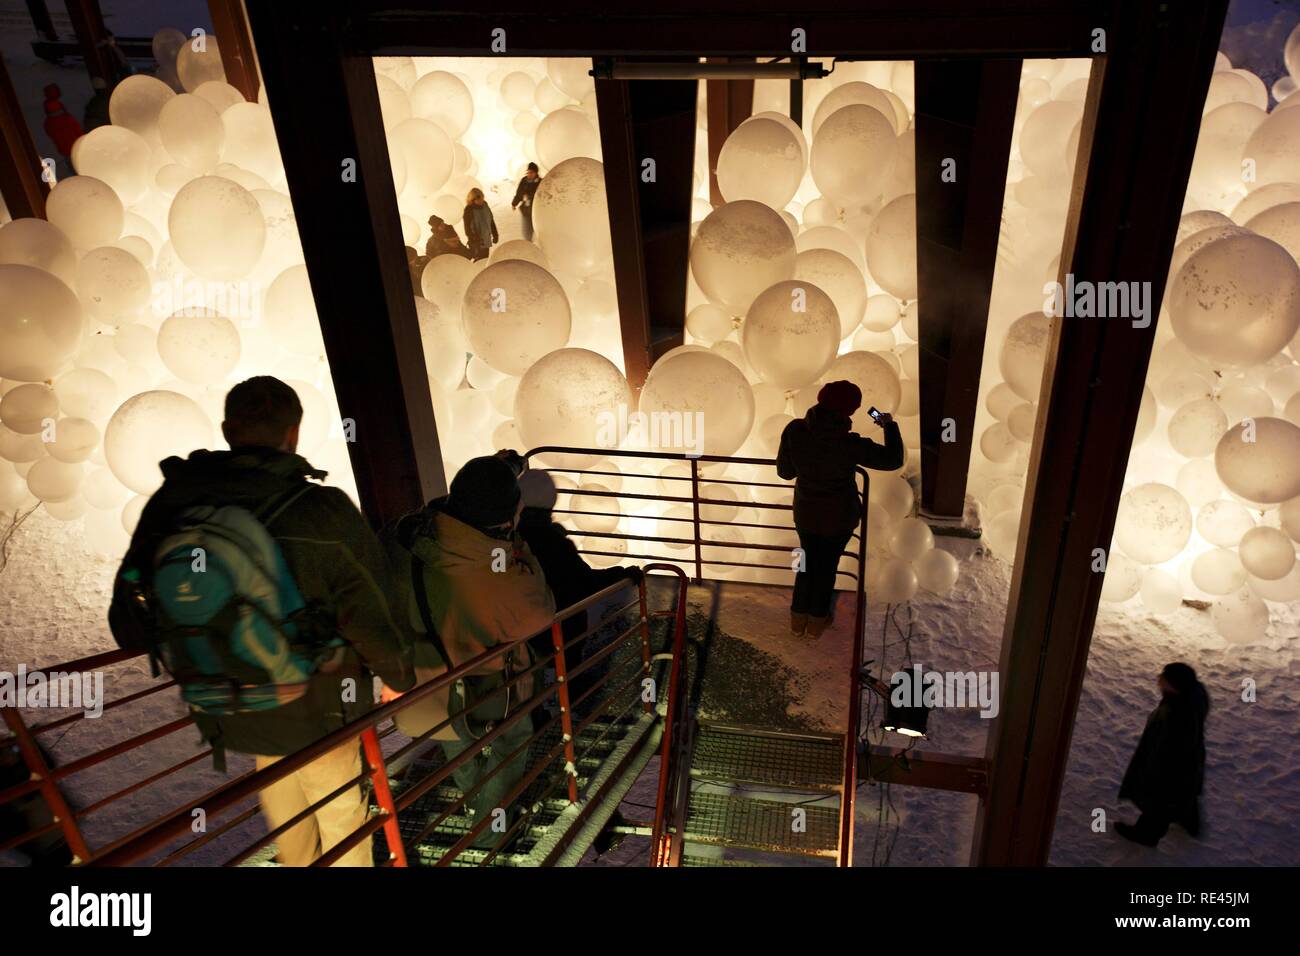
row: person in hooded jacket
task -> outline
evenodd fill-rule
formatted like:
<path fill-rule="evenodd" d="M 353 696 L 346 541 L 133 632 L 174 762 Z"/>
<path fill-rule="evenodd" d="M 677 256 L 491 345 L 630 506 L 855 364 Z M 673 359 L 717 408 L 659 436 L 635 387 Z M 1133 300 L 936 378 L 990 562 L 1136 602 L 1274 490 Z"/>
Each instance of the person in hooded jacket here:
<path fill-rule="evenodd" d="M 467 715 L 454 721 L 458 739 L 441 742 L 449 762 L 464 753 L 533 695 L 531 675 L 520 680 L 503 693 L 493 694 L 532 666 L 528 640 L 549 627 L 556 611 L 555 600 L 540 565 L 516 530 L 522 505 L 518 477 L 524 462 L 511 451 L 469 460 L 452 479 L 448 495 L 401 519 L 391 532 L 417 563 L 424 594 L 414 599 L 427 601 L 429 621 L 452 669 L 502 644 L 513 645 L 512 650 L 479 666 L 464 679 L 464 697 L 453 694 L 448 708 L 452 716 L 472 707 Z M 452 773 L 457 786 L 469 796 L 466 806 L 477 821 L 501 809 L 510 815 L 506 798 L 525 773 L 527 744 L 534 726 L 526 717 L 511 724 L 488 746 Z M 476 835 L 476 847 L 495 846 L 501 837 L 490 825 Z M 393 586 L 411 588 L 411 581 L 396 581 Z"/>
<path fill-rule="evenodd" d="M 480 188 L 475 187 L 469 191 L 463 217 L 463 222 L 471 260 L 477 261 L 488 257 L 491 246 L 499 241 L 498 231 L 490 208 L 486 202 L 484 194 Z"/>
<path fill-rule="evenodd" d="M 197 450 L 185 459 L 171 457 L 159 464 L 165 481 L 144 507 L 118 576 L 109 614 L 109 625 L 119 646 L 131 650 L 150 650 L 148 623 L 142 622 L 124 582 L 150 565 L 159 544 L 173 529 L 175 517 L 189 507 L 235 505 L 256 512 L 270 501 L 278 504 L 262 524 L 277 543 L 302 598 L 319 604 L 344 641 L 312 676 L 302 697 L 272 709 L 213 716 L 193 710 L 196 725 L 213 749 L 217 769 L 224 769 L 225 750 L 251 754 L 259 770 L 361 717 L 373 707 L 371 673 L 393 688 L 407 690 L 415 680 L 408 647 L 391 614 L 383 589 L 387 567 L 377 537 L 344 491 L 316 483 L 326 475 L 295 453 L 303 409 L 294 389 L 276 378 L 261 375 L 235 385 L 226 396 L 222 429 L 230 451 Z M 361 773 L 360 745 L 354 738 L 259 793 L 268 828 L 275 829 Z M 370 814 L 359 787 L 355 785 L 276 838 L 281 863 L 304 867 L 363 824 Z M 336 862 L 341 866 L 372 866 L 371 842 L 365 840 Z"/>
<path fill-rule="evenodd" d="M 463 258 L 470 258 L 471 252 L 461 240 L 454 227 L 435 214 L 431 214 L 428 220 L 431 232 L 430 238 L 426 241 L 425 256 L 430 260 L 439 256 L 449 254 L 459 256 Z"/>
<path fill-rule="evenodd" d="M 642 569 L 635 567 L 614 567 L 594 569 L 583 559 L 565 527 L 554 520 L 553 511 L 557 498 L 556 483 L 546 471 L 529 470 L 518 479 L 524 502 L 518 529 L 541 568 L 554 596 L 557 610 L 565 609 L 621 580 L 639 584 L 642 577 Z M 566 647 L 574 643 L 588 630 L 588 611 L 582 611 L 564 620 L 560 626 Z M 576 676 L 570 687 L 570 695 L 576 699 L 609 667 L 609 657 Z M 532 646 L 539 660 L 554 654 L 553 636 L 547 631 L 537 635 Z M 598 635 L 593 634 L 575 648 L 580 660 L 585 660 L 602 646 Z"/>
<path fill-rule="evenodd" d="M 1204 725 L 1209 709 L 1209 695 L 1193 668 L 1182 662 L 1167 664 L 1156 681 L 1161 693 L 1161 702 L 1149 716 L 1135 752 L 1125 773 L 1119 793 L 1120 799 L 1130 799 L 1142 812 L 1136 824 L 1116 822 L 1115 831 L 1128 840 L 1150 847 L 1156 846 L 1172 823 L 1178 823 L 1193 837 L 1200 832 L 1199 799 L 1203 789 L 1206 754 L 1205 750 Z"/>
<path fill-rule="evenodd" d="M 793 516 L 803 558 L 794 585 L 791 607 L 791 633 L 819 636 L 829 623 L 833 604 L 835 582 L 839 559 L 860 522 L 861 504 L 855 478 L 857 466 L 888 471 L 903 467 L 905 451 L 899 427 L 887 413 L 879 419 L 885 435 L 884 445 L 852 432 L 852 418 L 862 402 L 861 390 L 850 381 L 834 381 L 821 388 L 817 401 L 802 418 L 789 422 L 781 434 L 776 467 L 781 478 L 794 481 Z"/>

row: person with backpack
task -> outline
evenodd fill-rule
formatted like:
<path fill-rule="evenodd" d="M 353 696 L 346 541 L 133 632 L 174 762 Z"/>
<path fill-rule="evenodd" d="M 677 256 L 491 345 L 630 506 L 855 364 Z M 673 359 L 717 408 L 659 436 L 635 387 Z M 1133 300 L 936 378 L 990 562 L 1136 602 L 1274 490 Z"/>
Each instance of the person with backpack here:
<path fill-rule="evenodd" d="M 469 258 L 474 262 L 488 257 L 491 246 L 499 241 L 498 231 L 490 208 L 486 202 L 484 194 L 480 188 L 475 187 L 469 191 L 463 217 L 463 224 L 468 242 Z"/>
<path fill-rule="evenodd" d="M 400 691 L 414 683 L 410 652 L 392 616 L 382 587 L 386 568 L 377 538 L 345 492 L 317 483 L 326 476 L 295 453 L 302 416 L 301 402 L 289 384 L 261 375 L 235 385 L 226 396 L 222 429 L 230 451 L 200 450 L 159 463 L 165 481 L 146 504 L 116 578 L 108 622 L 118 645 L 146 652 L 175 679 L 219 770 L 224 770 L 226 750 L 252 755 L 259 770 L 363 716 L 373 706 L 372 673 Z M 362 773 L 359 744 L 355 737 L 261 792 L 260 799 L 268 827 L 274 830 Z M 369 808 L 356 784 L 277 837 L 280 863 L 304 867 L 363 824 Z M 370 866 L 372 842 L 365 839 L 341 858 L 337 865 Z"/>
<path fill-rule="evenodd" d="M 555 600 L 537 561 L 516 531 L 522 498 L 517 478 L 525 463 L 516 453 L 507 451 L 469 460 L 454 476 L 447 495 L 404 517 L 385 533 L 391 553 L 399 556 L 392 585 L 399 619 L 413 623 L 416 660 L 435 673 L 460 666 L 504 643 L 513 649 L 483 664 L 454 684 L 442 709 L 453 717 L 453 734 L 436 735 L 449 762 L 467 751 L 533 696 L 534 684 L 531 674 L 501 690 L 532 667 L 528 639 L 549 628 L 555 613 Z M 465 806 L 475 825 L 485 817 L 494 821 L 475 837 L 476 848 L 495 847 L 502 840 L 499 824 L 513 822 L 507 798 L 525 774 L 528 742 L 533 732 L 533 722 L 525 716 L 504 728 L 501 734 L 453 773 L 455 783 L 467 797 Z"/>

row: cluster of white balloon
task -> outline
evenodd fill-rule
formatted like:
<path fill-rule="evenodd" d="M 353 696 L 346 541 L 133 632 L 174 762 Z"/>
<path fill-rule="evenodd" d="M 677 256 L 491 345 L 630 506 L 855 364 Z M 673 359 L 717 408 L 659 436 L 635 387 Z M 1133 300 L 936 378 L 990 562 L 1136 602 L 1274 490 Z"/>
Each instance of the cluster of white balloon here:
<path fill-rule="evenodd" d="M 1265 84 L 1220 54 L 1211 84 L 1167 285 L 1102 594 L 1107 602 L 1138 601 L 1153 614 L 1171 613 L 1187 598 L 1209 602 L 1214 627 L 1229 642 L 1246 643 L 1264 638 L 1270 623 L 1268 603 L 1300 601 L 1300 567 L 1295 558 L 1300 529 L 1300 99 L 1293 93 L 1300 71 L 1299 26 L 1286 41 L 1284 56 L 1290 74 L 1273 87 L 1279 101 L 1269 113 Z M 1041 376 L 1051 320 L 1038 310 L 1021 315 L 1004 331 L 991 331 L 1000 375 L 987 375 L 980 483 L 987 541 L 1007 558 L 1014 555 L 1029 442 L 1033 440 Z M 1029 245 L 1050 235 L 1063 221 L 1064 196 L 1035 188 L 1035 180 L 1069 170 L 1077 145 L 1078 79 L 1045 64 L 1027 64 L 1015 145 L 1025 175 L 1008 190 L 1007 218 L 1032 226 Z M 1021 272 L 1055 279 L 1056 262 L 1034 264 L 1031 258 Z M 1032 301 L 1033 289 L 1007 292 L 1004 301 Z M 1047 98 L 1025 100 L 1031 83 Z"/>
<path fill-rule="evenodd" d="M 349 492 L 355 490 L 339 418 L 270 113 L 265 104 L 247 102 L 225 79 L 217 40 L 164 29 L 154 40 L 158 76 L 133 75 L 114 88 L 109 105 L 110 124 L 93 129 L 75 143 L 72 158 L 77 175 L 58 182 L 49 193 L 46 219 L 19 219 L 0 227 L 0 514 L 15 514 L 37 506 L 58 520 L 83 522 L 85 544 L 106 557 L 121 554 L 147 497 L 161 484 L 160 459 L 215 445 L 224 393 L 233 382 L 254 374 L 272 373 L 292 383 L 305 405 L 300 450 Z"/>

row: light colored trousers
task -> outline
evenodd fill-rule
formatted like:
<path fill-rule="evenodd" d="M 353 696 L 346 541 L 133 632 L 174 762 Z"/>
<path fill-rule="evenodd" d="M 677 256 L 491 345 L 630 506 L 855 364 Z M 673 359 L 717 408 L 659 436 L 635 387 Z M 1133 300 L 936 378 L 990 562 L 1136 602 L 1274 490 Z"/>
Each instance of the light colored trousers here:
<path fill-rule="evenodd" d="M 260 792 L 261 808 L 270 829 L 275 829 L 362 772 L 359 741 L 354 738 Z M 369 808 L 363 799 L 360 786 L 354 785 L 278 837 L 278 860 L 282 865 L 294 867 L 307 866 L 362 825 L 368 818 Z M 372 840 L 368 837 L 336 861 L 335 866 L 368 867 L 373 865 Z M 277 756 L 255 756 L 255 764 L 258 771 L 282 759 Z"/>

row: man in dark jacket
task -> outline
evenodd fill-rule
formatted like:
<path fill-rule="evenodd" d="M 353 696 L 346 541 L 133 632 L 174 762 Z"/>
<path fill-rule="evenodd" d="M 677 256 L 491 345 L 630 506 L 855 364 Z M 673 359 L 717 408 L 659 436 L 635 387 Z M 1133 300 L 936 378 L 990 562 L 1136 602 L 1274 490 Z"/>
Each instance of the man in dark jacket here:
<path fill-rule="evenodd" d="M 195 711 L 196 726 L 213 747 L 220 768 L 225 749 L 253 755 L 260 770 L 365 714 L 373 706 L 372 673 L 380 676 L 389 687 L 404 691 L 414 683 L 409 651 L 391 616 L 382 586 L 386 566 L 377 540 L 360 512 L 343 491 L 309 481 L 326 477 L 295 453 L 302 414 L 301 403 L 290 385 L 263 375 L 238 384 L 227 394 L 222 429 L 231 451 L 196 450 L 185 460 L 173 456 L 160 464 L 166 480 L 145 506 L 120 573 L 108 619 L 118 644 L 127 649 L 148 649 L 150 621 L 141 619 L 123 582 L 134 572 L 151 575 L 156 547 L 173 530 L 175 516 L 190 507 L 236 505 L 255 512 L 269 501 L 286 501 L 263 520 L 305 602 L 316 602 L 342 642 L 311 677 L 302 696 L 273 709 L 239 712 L 218 717 Z M 362 772 L 359 749 L 355 738 L 263 791 L 260 797 L 269 828 L 275 829 Z M 277 838 L 282 863 L 304 867 L 363 823 L 369 813 L 358 787 L 354 786 Z M 371 865 L 370 842 L 365 840 L 339 860 L 339 865 Z"/>
<path fill-rule="evenodd" d="M 819 636 L 829 623 L 839 559 L 860 521 L 862 507 L 855 480 L 857 466 L 880 470 L 894 470 L 903 466 L 905 450 L 899 427 L 887 413 L 879 419 L 887 441 L 883 446 L 851 431 L 851 418 L 862 402 L 861 390 L 850 381 L 837 381 L 826 384 L 804 418 L 790 422 L 782 433 L 777 459 L 777 472 L 784 480 L 794 479 L 794 524 L 799 537 L 802 556 L 793 591 L 791 610 L 791 633 Z"/>
<path fill-rule="evenodd" d="M 511 204 L 512 208 L 518 208 L 522 217 L 523 238 L 531 241 L 534 234 L 532 218 L 533 203 L 536 192 L 541 182 L 538 165 L 534 162 L 529 162 L 525 175 L 520 181 Z"/>
<path fill-rule="evenodd" d="M 593 569 L 582 557 L 564 526 L 555 521 L 552 512 L 557 500 L 557 491 L 554 481 L 547 472 L 529 470 L 518 479 L 523 502 L 518 531 L 539 563 L 554 596 L 557 613 L 623 579 L 639 584 L 642 574 L 638 567 L 614 567 Z M 561 626 L 563 639 L 567 646 L 578 640 L 588 629 L 588 613 L 583 611 L 566 619 Z M 603 667 L 596 665 L 576 677 L 570 688 L 571 695 L 578 698 L 608 667 L 609 659 L 605 658 Z M 548 629 L 533 639 L 534 653 L 540 661 L 554 654 L 553 639 Z M 585 660 L 603 646 L 596 634 L 573 648 L 578 660 Z"/>
<path fill-rule="evenodd" d="M 457 255 L 469 259 L 471 254 L 469 249 L 461 240 L 455 228 L 437 215 L 430 215 L 428 222 L 432 232 L 430 238 L 426 243 L 425 251 L 426 261 L 445 254 Z"/>
<path fill-rule="evenodd" d="M 1203 788 L 1205 761 L 1204 722 L 1209 710 L 1208 695 L 1192 667 L 1184 663 L 1170 663 L 1161 673 L 1158 682 L 1162 695 L 1161 702 L 1151 714 L 1123 779 L 1119 796 L 1132 801 L 1142 812 L 1136 824 L 1116 823 L 1115 831 L 1128 840 L 1153 848 L 1167 832 L 1171 823 L 1179 823 L 1191 836 L 1198 836 L 1200 827 L 1199 798 Z"/>

